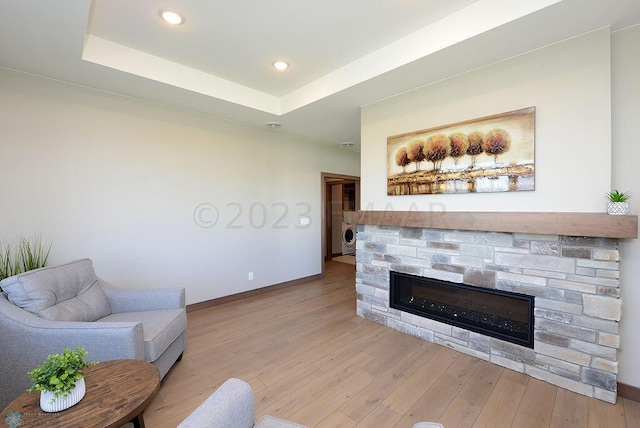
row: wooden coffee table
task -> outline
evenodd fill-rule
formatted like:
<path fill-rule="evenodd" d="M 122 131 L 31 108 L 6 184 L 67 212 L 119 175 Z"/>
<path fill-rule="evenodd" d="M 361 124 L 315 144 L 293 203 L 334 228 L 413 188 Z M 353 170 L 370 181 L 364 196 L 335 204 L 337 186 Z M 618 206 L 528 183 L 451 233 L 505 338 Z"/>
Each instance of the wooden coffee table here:
<path fill-rule="evenodd" d="M 64 427 L 94 427 L 119 428 L 128 422 L 132 422 L 136 428 L 144 427 L 143 412 L 158 392 L 160 384 L 159 372 L 153 364 L 144 361 L 127 359 L 101 362 L 84 370 L 86 387 L 86 395 L 78 404 L 61 412 L 49 413 L 43 412 L 39 407 L 40 391 L 24 393 L 5 408 L 0 416 L 0 422 L 5 422 L 10 412 L 15 421 L 17 417 L 21 423 L 15 425 L 21 428 L 39 426 Z"/>

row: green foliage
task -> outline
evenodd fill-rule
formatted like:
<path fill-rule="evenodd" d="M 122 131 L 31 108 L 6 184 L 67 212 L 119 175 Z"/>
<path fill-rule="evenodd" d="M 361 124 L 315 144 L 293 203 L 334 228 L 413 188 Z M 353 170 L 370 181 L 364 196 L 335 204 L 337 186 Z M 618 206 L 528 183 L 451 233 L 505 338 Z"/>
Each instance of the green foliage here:
<path fill-rule="evenodd" d="M 48 246 L 44 245 L 40 236 L 35 236 L 31 238 L 20 237 L 20 243 L 18 247 L 20 255 L 21 267 L 23 272 L 40 268 L 45 266 L 47 262 L 51 246 L 51 242 Z"/>
<path fill-rule="evenodd" d="M 20 272 L 20 266 L 21 266 L 19 257 L 16 257 L 13 247 L 11 244 L 4 242 L 0 242 L 0 280 L 13 275 L 18 272 Z"/>
<path fill-rule="evenodd" d="M 37 235 L 32 237 L 19 237 L 17 243 L 0 242 L 0 280 L 21 273 L 46 266 L 51 248 L 51 243 L 45 244 L 40 236 Z"/>
<path fill-rule="evenodd" d="M 628 192 L 619 192 L 618 190 L 614 190 L 614 191 L 606 193 L 607 198 L 612 202 L 624 202 L 628 201 L 631 197 L 632 195 Z"/>
<path fill-rule="evenodd" d="M 75 386 L 75 382 L 83 377 L 83 369 L 98 362 L 86 362 L 85 358 L 89 353 L 82 347 L 78 345 L 74 351 L 66 347 L 62 354 L 50 354 L 41 365 L 26 374 L 32 379 L 33 386 L 27 390 L 30 392 L 36 390 L 54 392 L 54 398 L 61 397 L 66 397 L 71 389 Z"/>

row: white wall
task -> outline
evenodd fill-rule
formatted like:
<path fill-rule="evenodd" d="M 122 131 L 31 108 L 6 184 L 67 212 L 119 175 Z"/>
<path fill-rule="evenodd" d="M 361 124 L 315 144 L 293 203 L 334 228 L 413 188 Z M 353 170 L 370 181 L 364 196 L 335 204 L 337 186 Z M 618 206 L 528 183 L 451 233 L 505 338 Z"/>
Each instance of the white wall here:
<path fill-rule="evenodd" d="M 631 214 L 640 215 L 640 169 L 638 165 L 640 158 L 640 147 L 638 140 L 640 133 L 640 59 L 638 47 L 640 43 L 640 25 L 612 35 L 612 94 L 613 130 L 612 187 L 631 192 L 636 196 L 630 201 Z M 640 260 L 640 240 L 625 240 L 620 243 L 621 262 L 620 267 L 621 294 L 623 302 L 623 314 L 621 322 L 621 346 L 619 354 L 620 365 L 619 382 L 640 387 L 640 367 L 637 362 L 640 355 L 640 335 L 637 330 L 640 325 Z"/>
<path fill-rule="evenodd" d="M 362 193 L 361 209 L 427 210 L 474 211 L 603 211 L 605 204 L 603 194 L 610 189 L 611 128 L 610 49 L 610 32 L 605 29 L 452 78 L 363 108 L 362 113 Z M 386 139 L 390 136 L 524 108 L 536 106 L 535 163 L 535 191 L 484 194 L 395 196 L 386 196 Z"/>
<path fill-rule="evenodd" d="M 359 154 L 345 150 L 313 143 L 268 130 L 254 128 L 209 117 L 0 69 L 0 201 L 0 238 L 7 240 L 19 235 L 41 233 L 44 239 L 52 241 L 51 264 L 56 264 L 83 257 L 92 257 L 97 274 L 109 281 L 126 286 L 186 286 L 188 304 L 321 273 L 321 171 L 359 176 Z M 205 209 L 195 216 L 208 224 L 215 219 L 212 204 L 219 212 L 219 221 L 209 229 L 197 226 L 193 212 L 199 205 Z M 299 227 L 299 217 L 308 212 L 312 223 L 307 227 Z M 254 281 L 247 281 L 249 271 L 254 272 Z"/>
<path fill-rule="evenodd" d="M 640 61 L 637 50 L 640 43 L 640 26 L 611 35 L 604 29 L 431 85 L 363 108 L 362 115 L 362 209 L 481 211 L 565 211 L 604 212 L 605 206 L 604 193 L 614 188 L 630 191 L 640 198 L 640 147 L 637 142 L 640 131 Z M 386 196 L 386 138 L 393 135 L 517 109 L 536 105 L 536 191 L 530 192 L 487 194 Z M 640 320 L 640 289 L 637 285 L 640 275 L 640 239 L 620 242 L 620 279 L 623 308 L 619 357 L 619 382 L 640 388 L 640 367 L 637 362 L 640 351 L 640 336 L 636 333 Z M 632 214 L 640 214 L 640 201 L 631 199 Z"/>

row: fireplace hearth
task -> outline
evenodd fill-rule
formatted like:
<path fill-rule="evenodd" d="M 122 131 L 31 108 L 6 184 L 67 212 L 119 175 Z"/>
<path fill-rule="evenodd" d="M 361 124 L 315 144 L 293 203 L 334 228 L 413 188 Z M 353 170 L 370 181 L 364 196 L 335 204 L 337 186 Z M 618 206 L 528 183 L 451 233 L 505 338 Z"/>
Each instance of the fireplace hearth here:
<path fill-rule="evenodd" d="M 534 297 L 524 294 L 471 286 L 463 283 L 458 283 L 390 271 L 390 307 L 424 317 L 530 348 L 534 348 Z"/>

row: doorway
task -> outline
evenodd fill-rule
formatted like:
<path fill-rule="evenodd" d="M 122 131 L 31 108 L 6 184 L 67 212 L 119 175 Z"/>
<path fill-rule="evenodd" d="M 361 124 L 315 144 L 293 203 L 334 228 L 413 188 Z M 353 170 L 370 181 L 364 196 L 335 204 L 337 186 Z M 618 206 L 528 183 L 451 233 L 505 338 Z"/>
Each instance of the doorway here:
<path fill-rule="evenodd" d="M 322 248 L 323 266 L 322 271 L 324 274 L 324 261 L 330 261 L 334 257 L 343 255 L 342 235 L 345 211 L 356 211 L 360 209 L 360 177 L 326 173 L 321 173 L 322 181 Z"/>

